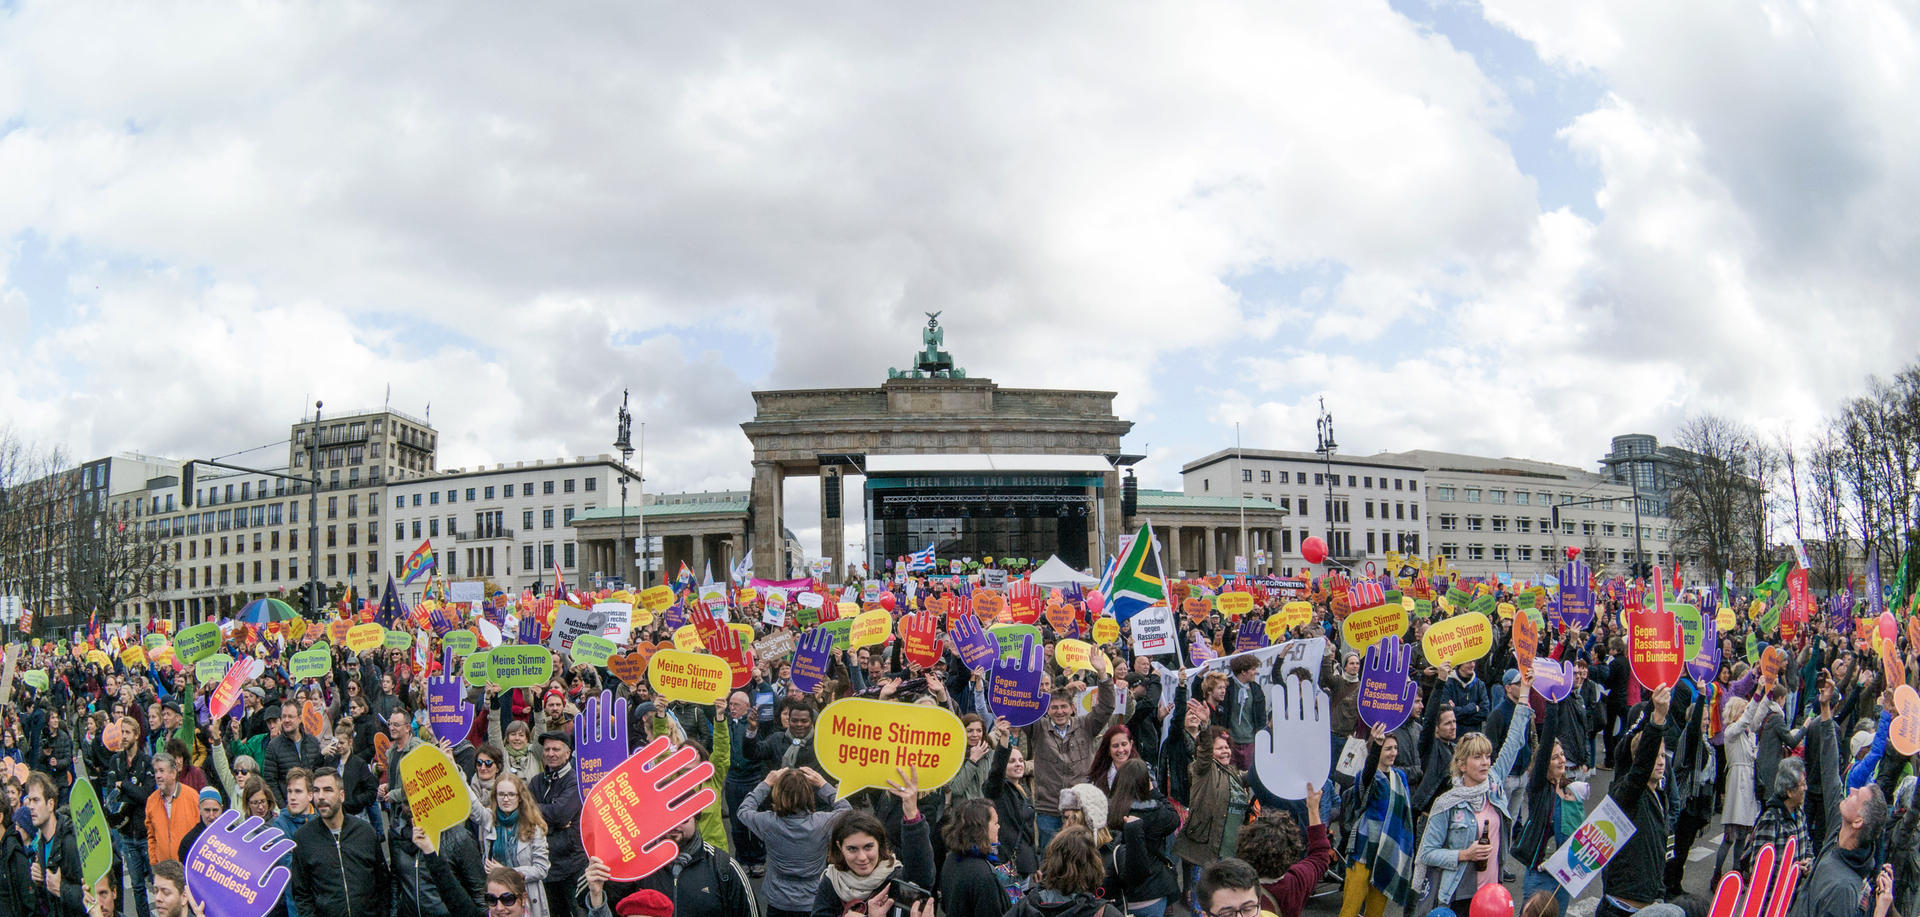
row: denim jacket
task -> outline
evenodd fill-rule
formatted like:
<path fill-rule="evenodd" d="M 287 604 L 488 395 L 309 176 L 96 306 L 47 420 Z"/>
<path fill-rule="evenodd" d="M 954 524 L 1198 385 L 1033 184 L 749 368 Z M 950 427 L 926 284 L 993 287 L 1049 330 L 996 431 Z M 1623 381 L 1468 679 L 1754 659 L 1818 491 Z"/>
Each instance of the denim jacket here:
<path fill-rule="evenodd" d="M 1421 880 L 1431 871 L 1437 871 L 1438 893 L 1434 900 L 1443 906 L 1450 902 L 1464 875 L 1458 852 L 1472 846 L 1478 840 L 1479 828 L 1476 809 L 1466 804 L 1457 804 L 1446 810 L 1431 812 L 1421 838 L 1414 884 L 1416 889 L 1425 887 Z M 1511 719 L 1507 734 L 1492 764 L 1487 778 L 1492 785 L 1489 791 L 1490 801 L 1508 824 L 1512 824 L 1513 812 L 1505 782 L 1525 742 L 1528 727 L 1533 719 L 1529 714 L 1516 713 Z M 1497 862 L 1489 867 L 1499 869 Z"/>

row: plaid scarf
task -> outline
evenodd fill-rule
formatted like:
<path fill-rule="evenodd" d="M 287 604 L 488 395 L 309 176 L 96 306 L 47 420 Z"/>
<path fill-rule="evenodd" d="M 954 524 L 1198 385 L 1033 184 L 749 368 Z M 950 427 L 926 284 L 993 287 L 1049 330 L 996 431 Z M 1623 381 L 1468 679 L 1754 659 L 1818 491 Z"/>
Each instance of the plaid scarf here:
<path fill-rule="evenodd" d="M 1415 863 L 1414 852 L 1418 845 L 1413 830 L 1410 795 L 1403 772 L 1396 768 L 1388 772 L 1385 786 L 1376 774 L 1371 793 L 1388 793 L 1388 811 L 1384 819 L 1370 814 L 1363 815 L 1353 841 L 1352 859 L 1367 866 L 1370 872 L 1370 883 L 1390 900 L 1406 908 L 1411 908 L 1413 893 L 1410 872 Z"/>

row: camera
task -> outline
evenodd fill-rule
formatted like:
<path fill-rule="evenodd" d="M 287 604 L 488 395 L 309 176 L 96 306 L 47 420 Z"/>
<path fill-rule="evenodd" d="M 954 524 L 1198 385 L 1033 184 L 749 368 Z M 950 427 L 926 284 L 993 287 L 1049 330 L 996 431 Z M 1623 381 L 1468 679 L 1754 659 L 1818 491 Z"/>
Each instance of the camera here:
<path fill-rule="evenodd" d="M 887 917 L 911 917 L 911 906 L 932 896 L 931 892 L 896 875 L 887 881 L 887 889 L 891 904 Z"/>

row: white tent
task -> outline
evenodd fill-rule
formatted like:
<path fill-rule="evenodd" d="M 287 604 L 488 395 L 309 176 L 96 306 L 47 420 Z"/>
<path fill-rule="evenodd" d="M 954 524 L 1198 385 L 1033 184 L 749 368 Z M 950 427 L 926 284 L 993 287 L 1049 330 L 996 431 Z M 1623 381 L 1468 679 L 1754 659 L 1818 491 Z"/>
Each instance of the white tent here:
<path fill-rule="evenodd" d="M 1077 572 L 1056 556 L 1049 557 L 1049 560 L 1031 574 L 1030 581 L 1037 586 L 1053 588 L 1063 588 L 1070 585 L 1094 586 L 1099 584 L 1098 578 Z"/>

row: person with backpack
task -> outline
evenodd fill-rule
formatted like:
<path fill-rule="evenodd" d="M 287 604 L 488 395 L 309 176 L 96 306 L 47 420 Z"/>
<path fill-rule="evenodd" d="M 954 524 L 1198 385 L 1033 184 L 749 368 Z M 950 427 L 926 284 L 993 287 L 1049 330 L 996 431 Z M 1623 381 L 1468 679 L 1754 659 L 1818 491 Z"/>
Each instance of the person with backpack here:
<path fill-rule="evenodd" d="M 1008 913 L 1008 917 L 1122 917 L 1121 911 L 1100 895 L 1105 872 L 1095 834 L 1085 826 L 1074 825 L 1061 828 L 1047 848 L 1036 876 L 1037 887 L 1018 901 Z"/>

